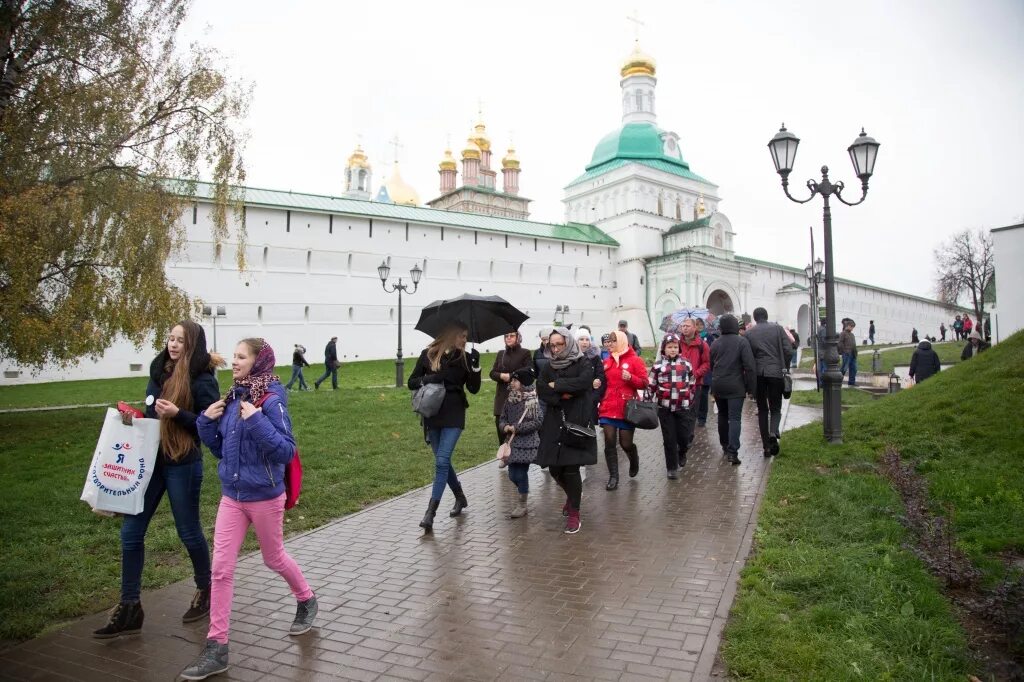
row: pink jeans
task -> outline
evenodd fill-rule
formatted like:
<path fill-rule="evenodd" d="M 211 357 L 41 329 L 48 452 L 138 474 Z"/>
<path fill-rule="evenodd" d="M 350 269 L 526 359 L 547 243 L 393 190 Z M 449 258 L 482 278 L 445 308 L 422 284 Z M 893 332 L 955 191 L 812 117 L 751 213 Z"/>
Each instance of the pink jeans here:
<path fill-rule="evenodd" d="M 240 502 L 222 495 L 216 519 L 214 541 L 211 592 L 210 624 L 208 638 L 223 644 L 228 642 L 228 637 L 233 596 L 234 573 L 239 552 L 250 524 L 254 527 L 265 565 L 284 577 L 297 600 L 304 601 L 312 597 L 313 593 L 295 561 L 286 551 L 283 544 L 283 521 L 285 494 L 276 498 L 257 502 Z"/>

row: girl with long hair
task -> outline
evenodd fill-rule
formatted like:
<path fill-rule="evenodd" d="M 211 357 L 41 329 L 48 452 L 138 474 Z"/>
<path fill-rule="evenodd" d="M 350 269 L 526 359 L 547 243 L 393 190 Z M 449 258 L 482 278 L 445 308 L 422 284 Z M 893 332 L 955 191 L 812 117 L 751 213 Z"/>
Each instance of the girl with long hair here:
<path fill-rule="evenodd" d="M 612 334 L 610 354 L 603 362 L 606 380 L 606 391 L 599 408 L 599 422 L 603 429 L 606 463 L 610 474 L 605 490 L 615 490 L 618 486 L 618 455 L 616 447 L 616 436 L 629 461 L 629 477 L 635 477 L 639 471 L 639 458 L 637 448 L 633 441 L 635 427 L 625 420 L 627 402 L 637 396 L 637 392 L 647 386 L 648 372 L 643 360 L 635 353 L 624 332 L 616 330 Z"/>
<path fill-rule="evenodd" d="M 185 623 L 200 620 L 209 613 L 211 572 L 209 547 L 202 528 L 199 511 L 200 495 L 203 476 L 202 454 L 196 425 L 197 415 L 218 399 L 219 389 L 214 370 L 224 362 L 219 355 L 208 353 L 204 329 L 192 320 L 178 322 L 170 331 L 165 347 L 151 363 L 144 417 L 160 419 L 160 444 L 153 474 L 145 493 L 143 511 L 136 515 L 124 515 L 120 534 L 122 551 L 121 600 L 111 611 L 107 624 L 93 633 L 95 638 L 109 638 L 140 632 L 145 615 L 141 603 L 141 590 L 145 537 L 151 520 L 165 494 L 169 500 L 178 535 L 188 552 L 193 568 L 196 590 L 191 603 L 182 618 Z M 131 413 L 123 413 L 124 424 L 132 424 Z"/>
<path fill-rule="evenodd" d="M 414 391 L 426 384 L 444 384 L 445 396 L 441 407 L 435 416 L 423 419 L 425 435 L 435 457 L 435 475 L 428 508 L 419 525 L 428 533 L 432 532 L 434 519 L 446 486 L 450 488 L 455 497 L 455 503 L 449 515 L 456 518 L 469 505 L 450 459 L 465 426 L 465 412 L 469 405 L 466 390 L 476 395 L 481 385 L 480 353 L 474 349 L 467 353 L 465 349 L 468 337 L 467 327 L 456 324 L 447 328 L 421 352 L 413 372 L 408 379 L 408 388 Z"/>

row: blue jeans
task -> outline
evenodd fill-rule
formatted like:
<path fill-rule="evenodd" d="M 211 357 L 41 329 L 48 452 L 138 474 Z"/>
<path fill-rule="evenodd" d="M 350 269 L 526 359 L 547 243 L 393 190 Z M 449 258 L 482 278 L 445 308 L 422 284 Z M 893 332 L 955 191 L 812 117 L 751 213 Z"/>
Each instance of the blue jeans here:
<path fill-rule="evenodd" d="M 451 461 L 452 454 L 462 432 L 462 428 L 447 427 L 439 429 L 428 429 L 427 435 L 433 452 L 435 456 L 435 474 L 432 488 L 431 499 L 438 500 L 442 498 L 446 484 L 454 493 L 461 492 L 462 489 Z"/>
<path fill-rule="evenodd" d="M 529 463 L 510 463 L 508 466 L 508 477 L 516 486 L 520 494 L 527 494 L 529 491 Z"/>
<path fill-rule="evenodd" d="M 724 399 L 716 397 L 716 402 L 718 409 L 718 428 L 720 442 L 725 451 L 733 455 L 737 454 L 740 447 L 741 419 L 744 397 Z"/>
<path fill-rule="evenodd" d="M 292 375 L 285 387 L 290 390 L 297 378 L 298 378 L 300 390 L 308 390 L 308 387 L 304 379 L 303 373 L 303 369 L 301 365 L 292 365 Z"/>
<path fill-rule="evenodd" d="M 145 493 L 144 508 L 140 514 L 124 516 L 121 529 L 122 559 L 122 578 L 121 599 L 125 601 L 140 600 L 144 552 L 144 540 L 150 522 L 166 491 L 178 535 L 187 550 L 193 565 L 195 583 L 198 589 L 209 589 L 211 581 L 211 563 L 209 547 L 201 525 L 199 510 L 203 472 L 202 459 L 189 464 L 170 466 L 158 463 Z"/>
<path fill-rule="evenodd" d="M 332 389 L 338 389 L 338 368 L 326 367 L 323 375 L 315 381 L 315 386 L 318 387 L 322 383 L 330 376 L 332 380 Z"/>
<path fill-rule="evenodd" d="M 851 353 L 843 354 L 841 371 L 844 376 L 848 370 L 849 372 L 849 378 L 848 382 L 850 386 L 854 386 L 856 383 L 857 365 L 857 356 Z"/>
<path fill-rule="evenodd" d="M 699 400 L 697 408 L 697 422 L 703 425 L 706 421 L 709 409 L 710 381 L 702 384 L 699 390 Z"/>

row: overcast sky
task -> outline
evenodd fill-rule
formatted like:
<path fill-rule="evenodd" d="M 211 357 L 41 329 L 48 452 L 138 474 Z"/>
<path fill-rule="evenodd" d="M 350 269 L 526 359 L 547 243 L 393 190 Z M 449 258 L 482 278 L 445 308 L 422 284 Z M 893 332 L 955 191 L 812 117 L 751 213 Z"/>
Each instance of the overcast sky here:
<path fill-rule="evenodd" d="M 945 237 L 963 228 L 993 228 L 1019 221 L 1024 212 L 1024 3 L 1020 0 L 867 0 L 839 3 L 786 0 L 700 0 L 619 3 L 569 2 L 299 2 L 197 0 L 182 36 L 220 49 L 231 73 L 254 84 L 246 158 L 248 185 L 321 194 L 341 194 L 345 161 L 360 137 L 374 167 L 374 190 L 389 174 L 394 152 L 388 141 L 398 134 L 402 173 L 426 201 L 438 194 L 437 166 L 449 137 L 457 154 L 476 118 L 479 100 L 499 160 L 512 136 L 522 163 L 520 194 L 532 199 L 532 219 L 563 222 L 563 187 L 584 170 L 600 137 L 620 125 L 619 66 L 632 47 L 635 30 L 627 15 L 639 12 L 641 47 L 656 59 L 658 125 L 679 134 L 684 157 L 694 171 L 720 186 L 721 206 L 735 228 L 737 253 L 799 267 L 809 261 L 808 227 L 813 225 L 821 254 L 821 200 L 799 206 L 784 198 L 766 146 L 782 121 L 802 139 L 791 186 L 802 197 L 806 179 L 820 177 L 820 165 L 830 165 L 833 180 L 846 180 L 848 200 L 860 196 L 846 149 L 863 127 L 882 144 L 867 202 L 855 208 L 833 207 L 837 275 L 921 295 L 934 295 L 932 249 Z"/>

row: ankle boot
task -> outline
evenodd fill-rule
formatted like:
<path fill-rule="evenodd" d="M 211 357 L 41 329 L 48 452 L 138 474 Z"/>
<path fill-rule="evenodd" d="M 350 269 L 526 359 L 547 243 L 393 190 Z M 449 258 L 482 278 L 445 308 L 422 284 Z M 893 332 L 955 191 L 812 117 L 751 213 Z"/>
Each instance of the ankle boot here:
<path fill-rule="evenodd" d="M 209 587 L 203 589 L 197 589 L 194 595 L 189 608 L 182 617 L 182 623 L 191 623 L 203 619 L 209 615 L 211 590 Z"/>
<path fill-rule="evenodd" d="M 519 496 L 519 501 L 517 505 L 510 513 L 510 518 L 514 519 L 523 517 L 527 515 L 528 493 L 521 493 Z"/>
<path fill-rule="evenodd" d="M 140 601 L 121 601 L 111 610 L 107 624 L 103 627 L 93 632 L 95 638 L 104 639 L 127 635 L 135 634 L 141 631 L 144 619 L 144 613 Z"/>
<path fill-rule="evenodd" d="M 426 512 L 422 520 L 419 524 L 428 533 L 432 532 L 433 523 L 435 515 L 441 501 L 436 499 L 431 499 Z"/>
<path fill-rule="evenodd" d="M 606 485 L 606 490 L 610 491 L 618 488 L 618 457 L 616 449 L 614 448 L 606 448 L 605 453 L 605 459 L 609 474 L 609 479 Z"/>
<path fill-rule="evenodd" d="M 455 498 L 455 502 L 449 514 L 451 518 L 461 515 L 463 509 L 468 507 L 468 502 L 461 488 L 454 492 Z"/>
<path fill-rule="evenodd" d="M 639 471 L 639 460 L 637 446 L 634 443 L 626 452 L 629 462 L 629 475 L 631 478 L 636 476 Z"/>

